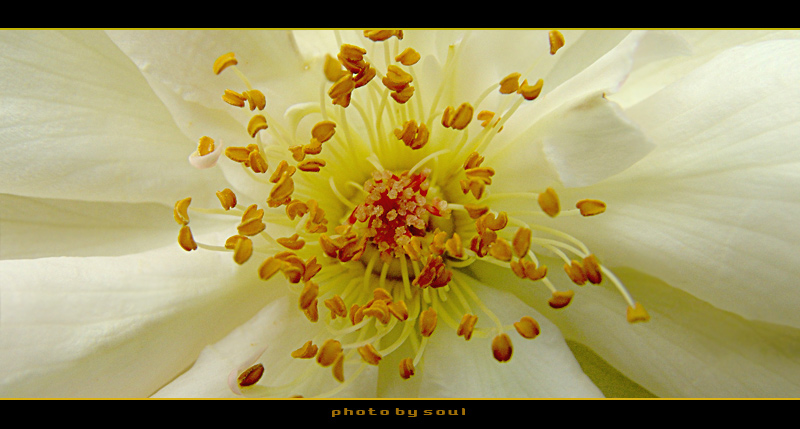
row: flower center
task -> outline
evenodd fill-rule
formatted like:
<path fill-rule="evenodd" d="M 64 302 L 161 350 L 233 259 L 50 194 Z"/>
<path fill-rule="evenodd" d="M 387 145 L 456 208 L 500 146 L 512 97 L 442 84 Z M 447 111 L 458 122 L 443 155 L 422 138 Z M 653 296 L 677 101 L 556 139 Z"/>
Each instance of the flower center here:
<path fill-rule="evenodd" d="M 529 315 L 507 326 L 478 298 L 462 268 L 481 260 L 509 270 L 522 279 L 543 285 L 551 292 L 550 307 L 561 310 L 571 302 L 575 292 L 557 289 L 537 255 L 543 252 L 561 258 L 568 278 L 575 285 L 612 283 L 628 302 L 628 321 L 643 321 L 649 317 L 611 272 L 580 241 L 563 232 L 494 211 L 486 200 L 512 198 L 534 202 L 530 214 L 595 216 L 607 209 L 602 201 L 587 199 L 576 202 L 576 209 L 564 211 L 554 188 L 531 194 L 487 194 L 495 172 L 480 155 L 521 103 L 536 100 L 543 88 L 541 79 L 535 84 L 519 83 L 520 73 L 512 73 L 487 89 L 475 102 L 439 107 L 439 96 L 453 72 L 458 46 L 452 46 L 433 105 L 426 109 L 419 97 L 421 89 L 412 68 L 421 58 L 412 48 L 398 49 L 403 31 L 370 29 L 363 34 L 374 43 L 395 41 L 394 56 L 386 43 L 383 73 L 378 71 L 363 47 L 343 43 L 336 59 L 328 55 L 324 67 L 324 91 L 320 104 L 295 105 L 285 116 L 294 119 L 287 130 L 265 113 L 266 99 L 238 69 L 234 54 L 222 55 L 212 67 L 215 74 L 231 69 L 242 78 L 246 91 L 224 90 L 224 102 L 254 112 L 245 128 L 252 142 L 244 146 L 226 146 L 224 155 L 261 186 L 270 188 L 264 206 L 252 201 L 242 209 L 235 193 L 227 188 L 217 192 L 222 208 L 210 209 L 190 208 L 194 212 L 234 216 L 237 231 L 222 246 L 195 242 L 189 224 L 190 197 L 175 203 L 174 218 L 181 227 L 177 241 L 185 251 L 201 249 L 232 252 L 235 263 L 244 264 L 255 255 L 262 256 L 257 276 L 266 281 L 281 272 L 297 297 L 299 309 L 311 323 L 325 323 L 328 329 L 289 352 L 294 359 L 316 362 L 317 367 L 330 368 L 340 386 L 321 395 L 334 395 L 367 366 L 379 365 L 391 353 L 407 353 L 399 361 L 399 378 L 408 379 L 420 368 L 426 346 L 441 320 L 467 341 L 474 337 L 491 338 L 491 352 L 498 362 L 508 361 L 514 352 L 510 332 L 529 340 L 539 335 L 539 324 Z M 267 386 L 266 395 L 291 395 L 315 385 L 306 374 L 280 387 L 269 383 L 269 374 L 279 372 L 264 361 L 237 369 L 230 379 L 235 393 L 254 392 L 254 386 Z M 214 166 L 223 152 L 210 137 L 203 136 L 189 161 L 200 169 Z M 475 110 L 491 92 L 513 98 L 501 111 Z M 307 141 L 297 141 L 299 123 L 318 114 Z M 266 224 L 293 226 L 295 234 L 274 238 Z M 565 44 L 560 32 L 550 32 L 551 56 Z M 346 377 L 345 362 L 359 362 L 360 367 Z"/>

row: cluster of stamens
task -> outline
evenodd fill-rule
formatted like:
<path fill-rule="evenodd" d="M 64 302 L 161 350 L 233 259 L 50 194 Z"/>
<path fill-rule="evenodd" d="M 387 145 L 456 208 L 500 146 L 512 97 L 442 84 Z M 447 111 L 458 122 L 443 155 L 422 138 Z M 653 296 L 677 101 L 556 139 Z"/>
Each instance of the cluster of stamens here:
<path fill-rule="evenodd" d="M 549 279 L 547 266 L 540 264 L 532 247 L 540 246 L 564 258 L 564 271 L 575 285 L 600 284 L 608 275 L 618 287 L 622 287 L 587 249 L 571 259 L 552 241 L 539 237 L 533 231 L 550 232 L 547 227 L 532 226 L 482 204 L 496 170 L 487 166 L 478 150 L 472 150 L 448 177 L 457 176 L 461 194 L 444 196 L 430 181 L 431 169 L 421 167 L 433 154 L 411 169 L 398 173 L 377 167 L 342 222 L 330 229 L 326 212 L 316 199 L 299 197 L 295 191 L 294 174 L 320 173 L 327 163 L 319 157 L 325 144 L 339 145 L 336 116 L 319 121 L 312 127 L 309 143 L 286 142 L 286 158 L 279 161 L 267 178 L 270 169 L 260 132 L 270 132 L 263 93 L 251 87 L 237 67 L 234 54 L 219 56 L 212 69 L 216 75 L 229 68 L 236 70 L 248 88 L 243 91 L 226 90 L 222 97 L 228 105 L 260 111 L 246 125 L 252 143 L 224 148 L 227 160 L 240 164 L 245 171 L 272 188 L 263 208 L 254 203 L 240 209 L 235 193 L 227 188 L 217 192 L 222 209 L 196 209 L 201 212 L 233 214 L 240 218 L 235 233 L 220 247 L 195 242 L 189 227 L 190 197 L 176 202 L 173 216 L 181 227 L 177 241 L 187 252 L 201 248 L 232 252 L 235 263 L 244 265 L 254 254 L 265 255 L 256 272 L 263 281 L 281 273 L 297 296 L 298 307 L 311 323 L 327 322 L 333 331 L 356 333 L 371 330 L 373 341 L 348 343 L 346 335 L 309 340 L 290 354 L 295 359 L 315 360 L 319 366 L 330 368 L 335 379 L 345 383 L 344 362 L 352 356 L 366 365 L 379 365 L 385 354 L 395 351 L 404 340 L 385 347 L 379 340 L 397 325 L 414 324 L 421 342 L 415 355 L 401 360 L 398 374 L 405 380 L 414 375 L 426 343 L 435 331 L 444 300 L 452 293 L 478 299 L 458 272 L 458 267 L 483 259 L 507 268 L 520 278 L 545 284 L 552 294 L 548 304 L 557 310 L 570 304 L 575 292 L 557 290 Z M 344 43 L 336 58 L 328 55 L 324 67 L 328 99 L 339 116 L 354 103 L 354 91 L 362 87 L 366 92 L 379 72 L 369 61 L 366 48 Z M 493 314 L 488 315 L 496 326 L 480 327 L 477 314 L 465 306 L 463 314 L 445 316 L 447 321 L 459 320 L 454 333 L 468 341 L 475 335 L 491 338 L 492 355 L 501 363 L 511 359 L 514 345 L 506 331 L 515 331 L 525 340 L 539 336 L 540 326 L 530 315 L 504 327 Z M 476 116 L 485 131 L 471 148 L 478 149 L 501 130 L 512 109 L 500 116 L 486 109 L 476 114 L 470 102 L 441 109 L 441 129 L 456 133 L 466 129 Z M 414 96 L 412 71 L 405 71 L 420 60 L 420 55 L 409 47 L 393 57 L 397 64 L 388 64 L 380 80 L 382 90 L 401 108 Z M 431 121 L 421 117 L 410 119 L 404 113 L 391 129 L 395 141 L 414 151 L 423 148 L 440 129 L 431 129 Z M 511 73 L 496 85 L 502 95 L 519 95 L 525 102 L 537 99 L 543 87 L 541 79 L 532 86 L 518 73 Z M 265 216 L 272 216 L 283 206 L 283 218 L 297 225 L 295 234 L 273 238 L 266 230 Z M 191 159 L 195 165 L 212 166 L 219 152 L 212 139 L 204 135 Z M 536 195 L 540 211 L 553 218 L 562 212 L 558 196 L 551 187 Z M 257 383 L 267 371 L 260 362 L 236 376 L 239 391 Z M 575 208 L 583 216 L 595 216 L 606 210 L 602 200 L 580 200 Z M 363 35 L 374 42 L 404 38 L 401 30 L 367 30 Z M 648 320 L 647 313 L 627 296 L 629 322 Z M 350 279 L 353 266 L 363 269 L 364 287 L 359 290 Z M 551 32 L 551 55 L 565 43 L 559 32 Z M 454 228 L 453 215 L 470 220 L 469 228 Z M 411 330 L 403 328 L 401 339 L 410 335 Z M 329 312 L 329 318 L 320 318 L 320 310 Z M 320 280 L 320 273 L 332 273 Z M 444 222 L 451 228 L 438 228 Z"/>

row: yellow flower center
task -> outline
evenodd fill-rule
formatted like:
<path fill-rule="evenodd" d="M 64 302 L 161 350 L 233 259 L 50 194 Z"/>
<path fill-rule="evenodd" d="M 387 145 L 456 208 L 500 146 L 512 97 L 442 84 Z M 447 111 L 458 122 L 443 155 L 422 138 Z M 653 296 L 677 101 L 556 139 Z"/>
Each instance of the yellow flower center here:
<path fill-rule="evenodd" d="M 498 362 L 507 362 L 513 355 L 512 335 L 528 340 L 538 337 L 540 326 L 530 315 L 508 326 L 480 301 L 461 269 L 480 259 L 507 269 L 520 278 L 544 285 L 551 293 L 550 307 L 565 308 L 575 296 L 573 290 L 559 290 L 548 276 L 548 268 L 540 263 L 536 252 L 546 251 L 563 259 L 563 269 L 575 285 L 599 284 L 607 278 L 622 294 L 628 305 L 628 321 L 646 321 L 649 317 L 618 280 L 580 241 L 561 231 L 517 219 L 491 209 L 486 196 L 496 169 L 485 164 L 482 152 L 521 103 L 535 101 L 543 89 L 542 79 L 531 85 L 513 72 L 485 91 L 477 101 L 438 107 L 440 87 L 432 107 L 423 107 L 413 66 L 422 58 L 411 46 L 400 51 L 401 30 L 368 30 L 363 35 L 385 51 L 386 68 L 378 71 L 365 47 L 342 43 L 338 57 L 327 56 L 321 77 L 324 83 L 320 104 L 298 105 L 285 115 L 294 119 L 294 130 L 284 128 L 263 110 L 268 102 L 261 91 L 252 88 L 232 53 L 224 54 L 212 65 L 215 75 L 232 69 L 244 82 L 244 91 L 224 89 L 221 99 L 230 106 L 255 112 L 243 128 L 250 143 L 224 148 L 225 162 L 238 163 L 254 180 L 269 189 L 267 200 L 241 203 L 230 188 L 216 191 L 222 208 L 193 208 L 189 197 L 175 203 L 174 218 L 181 227 L 177 240 L 185 251 L 200 249 L 232 252 L 235 263 L 244 264 L 253 257 L 261 258 L 255 274 L 264 281 L 282 273 L 309 323 L 326 323 L 328 328 L 286 354 L 321 368 L 329 368 L 341 387 L 322 396 L 335 394 L 367 366 L 380 365 L 390 353 L 411 353 L 398 359 L 397 378 L 406 380 L 418 373 L 427 342 L 435 335 L 491 338 L 491 352 Z M 233 215 L 236 233 L 218 245 L 195 242 L 189 224 L 189 212 Z M 235 391 L 245 392 L 255 385 L 267 386 L 269 394 L 288 396 L 301 393 L 309 378 L 304 375 L 287 385 L 270 385 L 270 362 L 258 362 L 239 375 Z M 536 194 L 492 194 L 492 199 L 521 198 L 531 201 L 540 212 L 552 217 L 566 214 L 555 190 L 549 187 Z M 189 161 L 198 166 L 213 166 L 221 152 L 211 137 L 203 135 Z M 513 99 L 501 115 L 475 108 L 493 90 Z M 591 217 L 605 212 L 605 202 L 585 198 L 568 212 Z M 290 225 L 296 233 L 276 238 L 267 231 L 267 224 Z M 551 56 L 566 43 L 560 32 L 550 32 Z M 306 137 L 296 137 L 299 122 L 317 116 Z M 451 76 L 458 47 L 451 46 L 444 73 Z M 360 369 L 347 375 L 344 362 L 361 361 Z M 477 135 L 469 136 L 473 118 L 482 121 Z"/>

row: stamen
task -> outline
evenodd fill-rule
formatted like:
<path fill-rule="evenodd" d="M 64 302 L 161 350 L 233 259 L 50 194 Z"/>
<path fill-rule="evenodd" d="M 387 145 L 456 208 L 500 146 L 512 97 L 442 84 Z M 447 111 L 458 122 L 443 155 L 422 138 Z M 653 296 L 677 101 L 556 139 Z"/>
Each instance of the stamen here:
<path fill-rule="evenodd" d="M 466 341 L 470 340 L 474 331 L 474 327 L 477 321 L 477 316 L 472 314 L 465 314 L 462 319 L 458 327 L 456 332 L 458 336 L 463 336 Z"/>
<path fill-rule="evenodd" d="M 213 66 L 213 71 L 215 75 L 219 75 L 223 70 L 230 66 L 238 64 L 238 63 L 233 52 L 231 52 L 222 55 L 215 60 Z"/>
<path fill-rule="evenodd" d="M 259 131 L 264 130 L 268 128 L 267 119 L 262 115 L 254 115 L 248 123 L 247 127 L 247 131 L 250 136 L 254 138 Z"/>
<path fill-rule="evenodd" d="M 641 322 L 645 321 L 649 321 L 650 317 L 649 315 L 641 304 L 637 302 L 634 307 L 629 306 L 627 309 L 627 319 L 629 323 Z"/>
<path fill-rule="evenodd" d="M 269 279 L 280 270 L 283 265 L 283 261 L 273 257 L 269 257 L 263 261 L 259 268 L 258 274 L 261 279 L 265 281 Z"/>
<path fill-rule="evenodd" d="M 545 192 L 539 194 L 538 198 L 538 202 L 541 208 L 545 213 L 551 217 L 554 217 L 558 215 L 560 211 L 560 205 L 559 201 L 558 196 L 553 188 L 547 188 Z"/>
<path fill-rule="evenodd" d="M 197 245 L 193 237 L 189 225 L 185 225 L 180 228 L 178 239 L 178 243 L 184 250 L 188 251 L 197 250 Z"/>
<path fill-rule="evenodd" d="M 411 358 L 404 358 L 400 363 L 399 367 L 400 375 L 403 379 L 408 379 L 415 374 L 415 369 Z"/>
<path fill-rule="evenodd" d="M 384 41 L 394 36 L 400 40 L 404 39 L 403 38 L 403 30 L 363 30 L 364 37 L 368 38 L 373 41 Z"/>
<path fill-rule="evenodd" d="M 372 344 L 367 344 L 357 349 L 362 358 L 365 362 L 371 365 L 378 365 L 382 357 L 377 351 Z"/>
<path fill-rule="evenodd" d="M 603 201 L 590 199 L 585 199 L 577 202 L 575 206 L 579 209 L 582 216 L 592 216 L 603 213 L 606 209 L 606 205 Z"/>
<path fill-rule="evenodd" d="M 297 168 L 298 169 L 305 172 L 319 172 L 326 164 L 325 160 L 319 159 L 309 159 L 298 163 Z"/>
<path fill-rule="evenodd" d="M 253 204 L 246 209 L 243 214 L 240 223 L 237 227 L 239 234 L 243 235 L 252 236 L 257 234 L 264 230 L 266 226 L 262 221 L 264 213 L 264 209 L 258 209 L 256 204 Z"/>
<path fill-rule="evenodd" d="M 221 191 L 215 192 L 223 208 L 227 211 L 236 206 L 237 202 L 235 194 L 228 188 L 226 188 Z"/>
<path fill-rule="evenodd" d="M 236 263 L 240 265 L 244 263 L 249 259 L 253 252 L 253 245 L 251 240 L 247 237 L 240 235 L 234 235 L 226 240 L 225 248 L 234 250 L 234 254 L 233 258 Z"/>
<path fill-rule="evenodd" d="M 239 387 L 245 387 L 250 386 L 256 384 L 260 380 L 264 373 L 264 369 L 263 365 L 259 363 L 252 366 L 247 369 L 240 374 L 237 379 Z"/>
<path fill-rule="evenodd" d="M 175 203 L 173 212 L 174 218 L 178 224 L 184 226 L 189 223 L 188 209 L 191 202 L 191 197 L 187 197 Z"/>
<path fill-rule="evenodd" d="M 532 339 L 539 335 L 540 331 L 539 324 L 532 318 L 528 316 L 524 316 L 519 321 L 514 323 L 513 325 L 519 334 L 523 337 L 527 339 Z"/>
<path fill-rule="evenodd" d="M 419 318 L 419 322 L 420 332 L 423 337 L 430 337 L 434 331 L 436 327 L 437 323 L 437 312 L 431 307 L 421 312 Z"/>
<path fill-rule="evenodd" d="M 417 51 L 412 48 L 408 47 L 403 52 L 399 54 L 395 57 L 395 61 L 399 62 L 406 66 L 410 66 L 416 64 L 420 60 L 421 56 Z"/>
<path fill-rule="evenodd" d="M 339 355 L 341 355 L 343 350 L 340 342 L 336 340 L 332 339 L 327 339 L 323 344 L 319 350 L 319 352 L 317 355 L 317 362 L 324 367 L 330 366 L 335 362 Z"/>
<path fill-rule="evenodd" d="M 532 232 L 529 228 L 520 227 L 515 234 L 512 242 L 515 255 L 520 258 L 523 258 L 528 252 L 530 248 Z"/>
<path fill-rule="evenodd" d="M 223 95 L 222 94 L 222 99 L 227 103 L 236 107 L 244 107 L 247 98 L 243 95 L 237 92 L 232 90 L 226 89 Z"/>
<path fill-rule="evenodd" d="M 509 94 L 513 93 L 517 91 L 519 87 L 519 81 L 520 73 L 514 73 L 510 74 L 504 78 L 500 82 L 500 88 L 499 90 L 501 94 Z"/>
<path fill-rule="evenodd" d="M 307 359 L 315 357 L 318 351 L 318 347 L 311 342 L 313 341 L 308 341 L 298 349 L 291 353 L 292 358 Z"/>
<path fill-rule="evenodd" d="M 539 79 L 534 85 L 529 85 L 527 80 L 524 80 L 520 86 L 517 92 L 522 95 L 523 99 L 530 101 L 536 99 L 540 94 L 543 87 L 543 80 Z"/>
<path fill-rule="evenodd" d="M 550 48 L 550 55 L 554 55 L 565 43 L 564 35 L 557 30 L 553 30 L 549 32 Z"/>
<path fill-rule="evenodd" d="M 567 306 L 571 301 L 574 296 L 574 292 L 570 290 L 568 291 L 554 291 L 548 303 L 552 308 L 557 309 L 563 308 Z"/>
<path fill-rule="evenodd" d="M 506 362 L 510 360 L 512 355 L 513 351 L 512 343 L 510 338 L 506 333 L 502 333 L 494 337 L 491 345 L 494 357 L 497 361 L 502 362 Z"/>
<path fill-rule="evenodd" d="M 593 284 L 599 284 L 602 282 L 602 278 L 601 269 L 598 261 L 595 255 L 591 254 L 585 258 L 584 258 L 581 265 L 588 281 Z"/>

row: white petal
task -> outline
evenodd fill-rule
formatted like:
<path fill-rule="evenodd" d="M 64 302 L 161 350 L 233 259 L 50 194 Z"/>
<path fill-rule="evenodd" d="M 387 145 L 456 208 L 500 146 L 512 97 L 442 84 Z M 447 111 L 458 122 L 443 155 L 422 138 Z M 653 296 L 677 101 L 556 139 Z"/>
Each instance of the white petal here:
<path fill-rule="evenodd" d="M 27 198 L 11 195 L 0 195 L 0 259 L 18 259 L 60 256 L 114 256 L 139 252 L 174 243 L 177 235 L 176 224 L 168 222 L 172 215 L 172 208 L 157 204 L 103 203 L 66 200 Z"/>
<path fill-rule="evenodd" d="M 629 167 L 652 150 L 654 146 L 634 122 L 629 120 L 617 105 L 600 96 L 586 98 L 573 105 L 568 105 L 549 114 L 515 140 L 503 146 L 496 152 L 487 152 L 488 164 L 496 167 L 499 173 L 492 185 L 492 192 L 538 191 L 559 182 L 568 187 L 585 186 L 597 182 L 620 172 Z"/>
<path fill-rule="evenodd" d="M 495 334 L 485 338 L 474 337 L 467 342 L 440 320 L 441 327 L 437 327 L 426 349 L 418 376 L 420 377 L 419 391 L 422 397 L 458 397 L 462 398 L 483 397 L 499 398 L 510 397 L 591 397 L 602 396 L 599 391 L 584 374 L 572 355 L 557 327 L 511 294 L 479 283 L 473 279 L 468 279 L 469 284 L 487 307 L 507 326 L 525 316 L 531 316 L 540 324 L 541 334 L 533 339 L 524 339 L 513 329 L 508 333 L 513 345 L 513 353 L 510 361 L 503 363 L 496 361 L 492 355 L 491 341 Z M 493 329 L 493 322 L 484 314 L 480 314 L 476 328 Z"/>
<path fill-rule="evenodd" d="M 547 309 L 545 291 L 533 283 L 516 280 L 512 274 L 499 275 L 496 271 L 483 271 L 478 275 L 486 281 L 503 281 L 524 300 L 539 309 L 561 328 L 567 338 L 585 344 L 620 371 L 656 395 L 662 397 L 795 397 L 800 389 L 800 330 L 761 322 L 748 321 L 737 315 L 720 310 L 658 280 L 629 269 L 615 269 L 616 273 L 637 300 L 643 303 L 652 319 L 645 323 L 629 324 L 625 318 L 625 303 L 609 284 L 591 285 L 577 289 L 575 297 L 568 307 L 558 310 Z"/>
<path fill-rule="evenodd" d="M 46 258 L 34 260 L 0 261 L 0 317 L 0 362 L 0 390 L 5 397 L 142 397 L 150 395 L 191 364 L 204 346 L 221 338 L 235 327 L 247 320 L 269 301 L 271 293 L 280 293 L 281 288 L 269 288 L 255 275 L 258 263 L 251 261 L 240 267 L 231 260 L 231 254 L 199 251 L 187 253 L 175 245 L 159 250 L 130 256 L 78 258 Z"/>
<path fill-rule="evenodd" d="M 156 393 L 153 398 L 215 398 L 238 397 L 229 387 L 228 378 L 230 373 L 245 365 L 260 363 L 266 368 L 259 384 L 242 389 L 245 397 L 289 397 L 293 395 L 301 395 L 306 398 L 335 391 L 335 397 L 376 397 L 375 371 L 370 369 L 354 377 L 359 365 L 345 365 L 345 379 L 349 383 L 342 385 L 332 377 L 331 368 L 320 367 L 314 359 L 294 359 L 289 354 L 299 348 L 307 341 L 326 332 L 324 322 L 310 323 L 298 308 L 294 299 L 283 298 L 272 303 L 247 322 L 220 341 L 205 348 L 195 364 L 185 373 Z M 299 382 L 294 382 L 302 373 L 306 377 Z M 285 388 L 277 387 L 289 384 Z"/>
<path fill-rule="evenodd" d="M 800 295 L 793 285 L 800 274 L 797 246 L 800 238 L 793 215 L 800 205 L 797 193 L 800 158 L 800 98 L 799 75 L 800 41 L 774 41 L 734 50 L 718 57 L 636 108 L 633 114 L 660 147 L 636 166 L 605 184 L 565 196 L 566 202 L 589 197 L 606 201 L 610 207 L 604 215 L 559 225 L 587 243 L 611 265 L 628 265 L 658 277 L 718 307 L 754 319 L 800 327 Z"/>
<path fill-rule="evenodd" d="M 199 184 L 218 175 L 197 173 L 186 163 L 186 157 L 198 144 L 179 133 L 168 113 L 136 69 L 101 31 L 7 31 L 0 35 L 4 55 L 0 62 L 0 94 L 3 100 L 0 124 L 4 137 L 4 151 L 0 163 L 0 192 L 38 197 L 131 202 L 163 202 L 182 198 Z"/>

